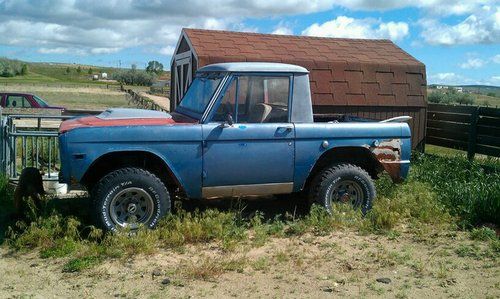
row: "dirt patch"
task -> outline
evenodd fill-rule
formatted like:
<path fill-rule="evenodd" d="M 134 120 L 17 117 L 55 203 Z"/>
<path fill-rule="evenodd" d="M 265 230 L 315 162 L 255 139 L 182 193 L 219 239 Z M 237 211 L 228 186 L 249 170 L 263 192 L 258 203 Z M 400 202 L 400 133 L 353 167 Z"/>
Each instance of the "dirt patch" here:
<path fill-rule="evenodd" d="M 147 298 L 178 297 L 258 297 L 324 298 L 334 296 L 353 297 L 375 297 L 420 298 L 424 297 L 495 298 L 500 297 L 499 264 L 496 255 L 488 255 L 488 245 L 484 242 L 470 240 L 467 233 L 451 231 L 420 236 L 406 231 L 399 236 L 363 235 L 350 231 L 338 231 L 324 236 L 303 235 L 299 237 L 271 238 L 264 246 L 256 247 L 250 243 L 230 251 L 225 251 L 216 243 L 188 246 L 178 251 L 164 249 L 153 255 L 138 255 L 133 259 L 122 259 L 108 261 L 95 268 L 78 273 L 64 273 L 62 268 L 67 259 L 42 259 L 36 254 L 10 254 L 5 247 L 1 249 L 0 270 L 2 274 L 0 297 L 38 296 L 43 297 L 130 297 Z"/>

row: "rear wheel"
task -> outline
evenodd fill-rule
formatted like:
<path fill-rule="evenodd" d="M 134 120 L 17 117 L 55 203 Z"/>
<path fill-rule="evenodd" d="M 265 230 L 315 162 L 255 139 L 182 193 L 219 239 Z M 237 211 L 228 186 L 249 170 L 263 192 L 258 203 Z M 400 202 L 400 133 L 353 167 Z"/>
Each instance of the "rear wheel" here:
<path fill-rule="evenodd" d="M 161 217 L 170 212 L 170 196 L 165 186 L 161 180 L 153 174 L 143 169 L 137 168 L 124 168 L 112 172 L 101 179 L 95 188 L 93 193 L 94 197 L 95 209 L 98 224 L 104 229 L 113 231 L 119 228 L 124 227 L 135 229 L 142 225 L 153 229 L 157 224 Z"/>
<path fill-rule="evenodd" d="M 332 205 L 337 202 L 351 205 L 355 208 L 360 208 L 364 214 L 371 209 L 373 200 L 376 195 L 375 186 L 373 181 L 367 172 L 361 168 L 357 166 L 349 164 L 339 164 L 325 169 L 318 174 L 312 182 L 309 195 L 310 202 L 322 205 L 328 212 L 332 212 Z"/>

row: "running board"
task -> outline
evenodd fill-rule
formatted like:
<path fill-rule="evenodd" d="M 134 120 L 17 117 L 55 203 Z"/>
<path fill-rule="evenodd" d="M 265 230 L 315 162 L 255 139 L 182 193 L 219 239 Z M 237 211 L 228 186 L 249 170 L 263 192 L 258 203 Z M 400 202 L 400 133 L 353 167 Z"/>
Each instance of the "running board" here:
<path fill-rule="evenodd" d="M 242 196 L 259 196 L 277 194 L 287 194 L 293 192 L 293 181 L 288 183 L 278 183 L 262 184 L 240 185 L 221 186 L 209 187 L 202 187 L 202 197 L 205 198 L 235 197 Z"/>

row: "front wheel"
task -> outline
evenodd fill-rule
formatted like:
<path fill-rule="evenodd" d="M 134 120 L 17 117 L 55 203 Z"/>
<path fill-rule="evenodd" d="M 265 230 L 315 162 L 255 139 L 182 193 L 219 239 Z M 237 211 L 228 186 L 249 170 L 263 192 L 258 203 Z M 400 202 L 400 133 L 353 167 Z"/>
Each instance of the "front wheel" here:
<path fill-rule="evenodd" d="M 170 196 L 165 186 L 161 180 L 153 174 L 143 169 L 137 168 L 123 168 L 114 171 L 103 177 L 99 182 L 95 188 L 94 195 L 95 211 L 98 224 L 107 231 L 114 231 L 122 227 L 126 227 L 132 229 L 136 229 L 141 225 L 151 228 L 155 227 L 162 216 L 170 212 Z"/>
<path fill-rule="evenodd" d="M 309 197 L 310 201 L 324 207 L 328 212 L 332 212 L 332 205 L 337 202 L 351 205 L 355 208 L 360 208 L 364 214 L 371 209 L 373 200 L 376 196 L 376 192 L 374 182 L 366 171 L 357 166 L 349 164 L 339 164 L 322 170 L 313 180 L 311 186 Z"/>

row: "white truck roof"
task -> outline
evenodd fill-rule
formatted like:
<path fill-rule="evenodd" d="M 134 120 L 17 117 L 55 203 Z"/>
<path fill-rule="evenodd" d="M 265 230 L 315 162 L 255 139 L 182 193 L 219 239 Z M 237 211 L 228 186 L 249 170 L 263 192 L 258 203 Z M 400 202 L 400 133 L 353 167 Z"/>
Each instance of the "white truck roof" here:
<path fill-rule="evenodd" d="M 309 73 L 309 71 L 303 67 L 295 65 L 289 64 L 278 63 L 260 62 L 236 62 L 232 63 L 220 63 L 208 65 L 200 68 L 196 72 L 277 72 L 300 73 Z"/>

